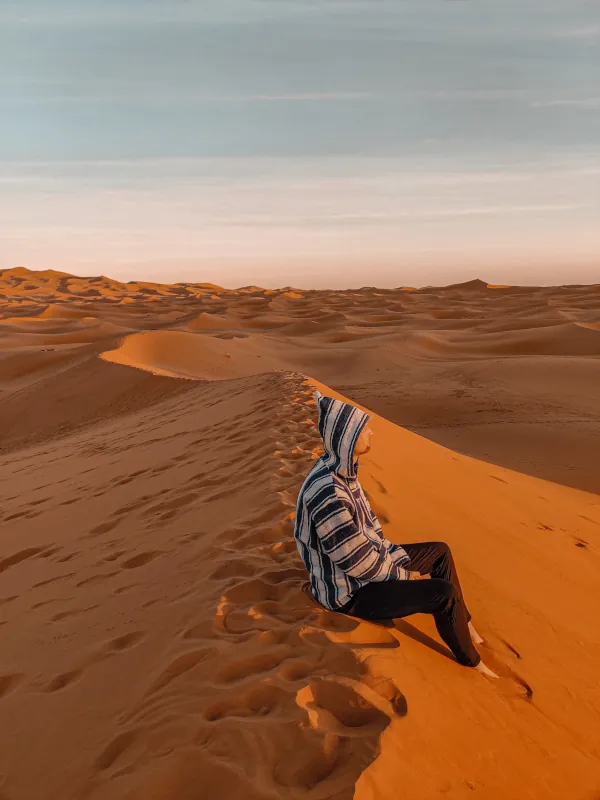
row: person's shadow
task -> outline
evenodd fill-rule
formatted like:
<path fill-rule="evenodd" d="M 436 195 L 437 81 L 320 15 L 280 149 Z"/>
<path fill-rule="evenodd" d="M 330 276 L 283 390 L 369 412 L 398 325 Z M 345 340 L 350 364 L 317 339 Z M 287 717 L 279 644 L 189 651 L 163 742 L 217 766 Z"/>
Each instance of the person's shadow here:
<path fill-rule="evenodd" d="M 450 650 L 442 644 L 420 630 L 404 619 L 398 619 L 394 620 L 381 620 L 373 621 L 374 623 L 383 627 L 392 628 L 408 637 L 433 650 L 439 654 L 450 660 L 455 661 L 454 657 Z"/>

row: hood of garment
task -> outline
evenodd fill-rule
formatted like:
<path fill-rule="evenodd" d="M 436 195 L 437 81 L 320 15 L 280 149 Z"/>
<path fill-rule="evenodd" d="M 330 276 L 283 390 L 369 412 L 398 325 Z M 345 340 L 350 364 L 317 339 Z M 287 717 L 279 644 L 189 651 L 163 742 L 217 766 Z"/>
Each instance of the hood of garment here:
<path fill-rule="evenodd" d="M 344 477 L 351 478 L 356 477 L 357 469 L 357 463 L 354 454 L 355 445 L 360 433 L 369 420 L 369 415 L 352 405 L 323 395 L 316 390 L 315 395 L 317 408 L 319 413 L 318 424 L 319 431 L 322 437 L 325 453 L 323 460 L 329 469 Z"/>

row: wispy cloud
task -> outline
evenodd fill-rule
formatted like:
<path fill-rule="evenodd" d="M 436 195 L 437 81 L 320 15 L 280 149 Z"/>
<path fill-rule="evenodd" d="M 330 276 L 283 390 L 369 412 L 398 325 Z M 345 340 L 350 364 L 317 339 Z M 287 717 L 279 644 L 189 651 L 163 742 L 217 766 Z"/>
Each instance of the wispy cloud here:
<path fill-rule="evenodd" d="M 579 39 L 596 38 L 600 37 L 600 25 L 590 25 L 584 27 L 561 31 L 555 31 L 553 34 L 553 38 L 564 39 Z"/>
<path fill-rule="evenodd" d="M 53 4 L 45 0 L 2 0 L 0 7 L 0 23 L 11 26 L 54 29 L 91 28 L 104 29 L 122 25 L 147 27 L 159 24 L 229 24 L 234 25 L 268 21 L 280 18 L 298 18 L 319 10 L 310 3 L 268 2 L 261 0 L 165 0 L 141 2 L 137 0 L 103 0 L 102 4 L 78 0 L 54 0 Z"/>
<path fill-rule="evenodd" d="M 226 227 L 265 227 L 269 228 L 282 227 L 308 227 L 312 228 L 355 225 L 367 226 L 394 225 L 402 221 L 430 221 L 468 217 L 501 217 L 526 214 L 541 214 L 583 210 L 590 207 L 585 204 L 559 203 L 555 204 L 543 204 L 521 205 L 418 209 L 402 211 L 398 210 L 387 212 L 335 213 L 323 213 L 319 215 L 271 215 L 249 214 L 237 217 L 215 217 L 210 223 Z"/>
<path fill-rule="evenodd" d="M 561 99 L 532 102 L 532 107 L 539 107 L 543 108 L 552 107 L 573 107 L 594 110 L 600 108 L 600 97 L 590 97 L 592 98 L 569 99 Z"/>
<path fill-rule="evenodd" d="M 232 96 L 226 96 L 218 98 L 213 98 L 214 101 L 231 102 L 298 102 L 362 100 L 373 98 L 374 94 L 361 92 L 308 92 L 304 93 L 276 94 L 263 94 Z"/>
<path fill-rule="evenodd" d="M 45 96 L 20 97 L 12 100 L 19 105 L 66 103 L 74 103 L 83 105 L 101 103 L 105 104 L 150 105 L 212 105 L 290 103 L 314 103 L 359 102 L 377 99 L 377 95 L 373 93 L 344 91 L 318 92 L 277 93 L 226 95 L 183 93 L 173 92 L 169 94 L 151 93 L 139 91 L 127 93 L 122 91 L 109 93 L 85 92 L 59 92 Z"/>

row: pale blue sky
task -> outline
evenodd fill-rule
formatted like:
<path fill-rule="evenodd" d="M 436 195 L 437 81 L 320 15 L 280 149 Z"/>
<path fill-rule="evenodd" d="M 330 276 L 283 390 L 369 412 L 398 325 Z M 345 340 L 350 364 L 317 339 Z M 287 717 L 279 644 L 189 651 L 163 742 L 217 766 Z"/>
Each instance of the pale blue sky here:
<path fill-rule="evenodd" d="M 210 280 L 232 286 L 250 283 L 308 286 L 449 282 L 479 274 L 494 281 L 600 280 L 596 259 L 600 247 L 600 4 L 595 0 L 510 0 L 409 0 L 117 0 L 2 0 L 0 16 L 0 269 L 18 264 L 132 278 Z"/>

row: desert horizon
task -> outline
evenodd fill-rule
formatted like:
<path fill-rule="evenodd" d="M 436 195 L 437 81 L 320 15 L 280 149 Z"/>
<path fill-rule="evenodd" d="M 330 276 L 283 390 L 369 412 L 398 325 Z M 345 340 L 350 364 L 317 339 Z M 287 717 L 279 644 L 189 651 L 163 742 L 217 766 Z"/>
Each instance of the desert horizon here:
<path fill-rule="evenodd" d="M 305 278 L 296 283 L 273 285 L 259 283 L 226 285 L 227 281 L 219 280 L 219 268 L 183 267 L 185 275 L 187 270 L 198 280 L 179 278 L 177 266 L 168 261 L 160 264 L 162 270 L 169 265 L 177 280 L 159 281 L 152 265 L 136 264 L 136 268 L 150 268 L 143 277 L 117 276 L 122 270 L 129 272 L 129 266 L 118 265 L 102 270 L 81 270 L 75 273 L 53 267 L 27 267 L 21 264 L 0 268 L 0 273 L 26 276 L 31 273 L 49 274 L 76 279 L 89 280 L 103 279 L 121 284 L 154 284 L 168 286 L 183 285 L 208 286 L 225 291 L 237 291 L 250 288 L 271 291 L 297 289 L 301 291 L 358 291 L 362 289 L 380 289 L 384 291 L 403 289 L 446 289 L 471 283 L 481 284 L 493 289 L 525 288 L 529 289 L 574 288 L 596 287 L 600 284 L 595 281 L 578 280 L 558 282 L 527 280 L 512 282 L 512 278 L 523 273 L 523 259 L 519 264 L 515 264 L 515 273 L 510 269 L 493 266 L 482 269 L 480 263 L 458 269 L 453 277 L 454 267 L 445 266 L 437 275 L 452 279 L 445 283 L 422 283 L 418 281 L 390 284 L 348 282 L 348 271 L 341 279 L 346 282 L 342 285 L 301 285 L 313 275 L 328 275 L 329 263 L 324 263 L 322 269 L 313 266 L 314 273 L 309 269 L 304 270 Z M 396 266 L 392 272 L 399 278 L 404 271 Z M 550 275 L 562 268 L 559 263 L 550 268 Z M 484 279 L 489 271 L 496 276 L 493 281 Z M 595 276 L 596 264 L 591 262 L 590 268 Z M 244 269 L 244 277 L 249 277 L 248 270 Z"/>

